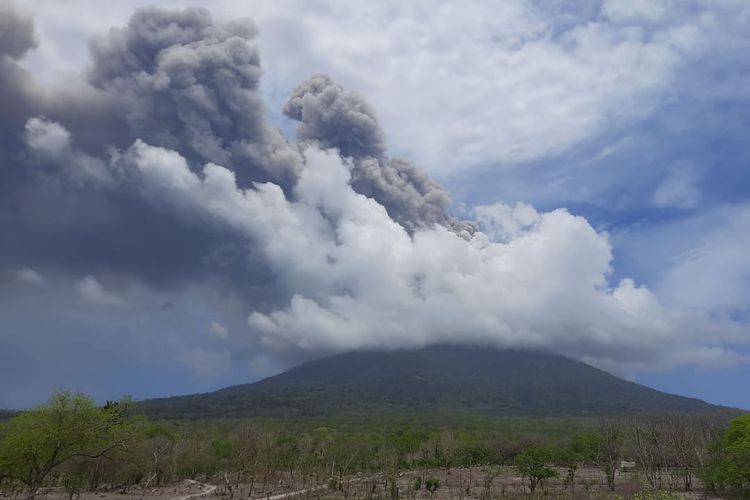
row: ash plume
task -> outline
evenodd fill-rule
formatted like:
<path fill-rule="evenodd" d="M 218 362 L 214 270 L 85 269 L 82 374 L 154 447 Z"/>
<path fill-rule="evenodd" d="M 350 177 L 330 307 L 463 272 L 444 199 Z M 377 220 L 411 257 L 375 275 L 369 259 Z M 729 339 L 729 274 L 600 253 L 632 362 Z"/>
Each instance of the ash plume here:
<path fill-rule="evenodd" d="M 250 20 L 220 21 L 201 9 L 137 9 L 127 24 L 93 40 L 88 78 L 56 88 L 38 84 L 23 66 L 23 56 L 37 42 L 31 21 L 6 2 L 0 3 L 0 100 L 4 112 L 0 116 L 0 273 L 15 277 L 7 287 L 29 286 L 17 277 L 20 269 L 46 277 L 36 288 L 51 287 L 55 277 L 72 282 L 89 307 L 99 305 L 124 315 L 140 294 L 158 304 L 172 303 L 170 294 L 209 298 L 241 317 L 242 335 L 236 351 L 337 351 L 345 349 L 415 347 L 439 343 L 459 343 L 547 349 L 595 362 L 634 366 L 659 360 L 666 364 L 738 361 L 738 355 L 714 343 L 737 335 L 737 324 L 701 312 L 666 308 L 650 290 L 627 279 L 610 285 L 612 249 L 606 234 L 598 233 L 586 220 L 560 209 L 540 214 L 531 207 L 486 206 L 473 211 L 480 225 L 451 217 L 449 193 L 412 163 L 389 155 L 384 133 L 372 108 L 358 94 L 344 89 L 327 76 L 315 76 L 297 86 L 283 111 L 299 123 L 298 141 L 290 141 L 269 121 L 258 89 L 262 71 L 254 24 Z M 663 345 L 681 346 L 665 354 Z"/>
<path fill-rule="evenodd" d="M 447 210 L 451 202 L 447 192 L 412 163 L 406 160 L 388 157 L 384 134 L 372 109 L 362 97 L 337 85 L 327 75 L 316 75 L 298 86 L 284 108 L 284 112 L 287 116 L 300 122 L 297 137 L 302 141 L 314 141 L 323 148 L 335 147 L 344 156 L 353 160 L 352 186 L 355 190 L 380 202 L 394 219 L 409 229 L 437 223 L 446 224 L 449 220 Z"/>
<path fill-rule="evenodd" d="M 255 25 L 248 19 L 219 23 L 204 9 L 169 11 L 153 8 L 137 10 L 127 25 L 93 41 L 91 47 L 93 63 L 89 78 L 92 85 L 104 91 L 113 101 L 130 128 L 131 141 L 138 137 L 147 137 L 151 143 L 178 151 L 196 164 L 215 162 L 231 167 L 244 187 L 255 181 L 290 182 L 302 167 L 300 154 L 265 118 L 264 104 L 258 92 L 258 85 L 262 72 L 258 48 L 252 43 L 257 33 Z"/>

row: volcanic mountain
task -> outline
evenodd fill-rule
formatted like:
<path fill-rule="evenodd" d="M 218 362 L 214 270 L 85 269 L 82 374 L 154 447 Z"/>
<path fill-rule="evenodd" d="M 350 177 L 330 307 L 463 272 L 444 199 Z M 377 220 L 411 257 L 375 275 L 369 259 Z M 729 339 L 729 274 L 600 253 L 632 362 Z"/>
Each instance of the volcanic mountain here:
<path fill-rule="evenodd" d="M 557 355 L 540 352 L 452 346 L 434 346 L 418 350 L 372 351 L 348 352 L 310 362 L 255 383 L 233 386 L 209 393 L 149 400 L 141 403 L 143 412 L 156 418 L 188 418 L 261 416 L 278 417 L 373 414 L 379 412 L 424 413 L 449 410 L 495 415 L 541 416 L 596 416 L 651 412 L 675 411 L 697 413 L 710 412 L 721 408 L 700 400 L 666 393 L 624 380 L 587 364 Z"/>

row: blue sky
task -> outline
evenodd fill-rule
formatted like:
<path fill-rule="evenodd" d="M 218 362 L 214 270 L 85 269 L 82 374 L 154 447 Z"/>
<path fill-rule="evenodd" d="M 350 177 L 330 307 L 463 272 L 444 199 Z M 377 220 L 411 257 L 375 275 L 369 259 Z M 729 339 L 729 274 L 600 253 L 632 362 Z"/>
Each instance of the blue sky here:
<path fill-rule="evenodd" d="M 330 270 L 356 304 L 342 305 L 337 291 L 323 293 L 314 287 L 328 275 L 286 274 L 301 265 L 298 256 L 280 257 L 253 250 L 243 261 L 264 260 L 277 285 L 259 293 L 251 281 L 266 274 L 188 274 L 156 283 L 135 270 L 139 266 L 62 261 L 52 248 L 35 249 L 24 262 L 15 255 L 0 262 L 6 278 L 1 280 L 0 375 L 15 382 L 0 392 L 0 407 L 23 407 L 39 402 L 56 386 L 82 390 L 103 401 L 125 393 L 146 397 L 204 391 L 269 375 L 302 360 L 349 348 L 408 347 L 437 342 L 467 342 L 543 348 L 574 356 L 649 386 L 718 403 L 750 408 L 745 381 L 750 379 L 750 180 L 750 6 L 740 0 L 541 2 L 530 0 L 473 3 L 470 8 L 449 2 L 341 3 L 343 2 L 210 2 L 215 20 L 251 17 L 259 34 L 249 42 L 258 48 L 263 69 L 259 92 L 267 120 L 293 142 L 299 124 L 281 111 L 299 83 L 322 72 L 370 103 L 391 157 L 408 158 L 451 194 L 450 216 L 477 221 L 495 246 L 477 265 L 466 249 L 445 257 L 451 244 L 438 235 L 425 233 L 425 243 L 403 243 L 396 234 L 392 247 L 423 254 L 425 260 L 460 262 L 460 273 L 477 274 L 469 286 L 450 281 L 452 305 L 468 298 L 483 305 L 455 322 L 454 332 L 432 332 L 426 307 L 405 301 L 383 313 L 391 281 L 358 291 L 363 272 Z M 39 45 L 17 61 L 32 76 L 41 95 L 82 95 L 91 61 L 88 40 L 126 22 L 135 8 L 152 4 L 168 9 L 200 4 L 173 0 L 119 2 L 103 14 L 86 1 L 28 0 L 21 7 L 34 18 Z M 75 133 L 86 127 L 40 115 L 37 136 L 25 138 L 31 150 L 48 149 L 50 140 L 69 130 L 74 145 L 64 151 L 67 163 L 112 166 L 114 155 L 77 145 Z M 145 191 L 144 200 L 181 198 L 156 213 L 187 209 L 193 219 L 217 217 L 212 208 L 195 200 L 209 193 L 197 184 L 182 193 Z M 146 178 L 158 172 L 142 162 L 159 155 L 149 149 L 117 145 L 119 157 L 130 157 Z M 270 237 L 260 229 L 229 221 L 232 231 L 256 243 Z M 337 167 L 323 166 L 331 158 L 312 155 L 306 160 L 319 175 L 337 177 Z M 537 319 L 510 305 L 521 297 L 544 309 Z M 432 270 L 401 262 L 394 273 L 429 277 Z M 367 211 L 373 208 L 346 197 L 330 209 Z M 413 341 L 404 342 L 398 328 L 378 334 L 377 326 L 395 323 L 414 333 Z M 497 250 L 513 264 L 482 268 Z M 213 245 L 200 260 L 219 258 L 225 247 Z M 377 254 L 368 249 L 350 260 L 354 266 Z M 363 225 L 375 224 L 376 216 L 350 216 Z M 191 256 L 170 252 L 190 269 Z M 528 244 L 529 259 L 511 249 Z M 336 141 L 315 135 L 321 148 Z M 162 167 L 177 173 L 180 161 Z M 495 275 L 514 285 L 496 285 Z"/>

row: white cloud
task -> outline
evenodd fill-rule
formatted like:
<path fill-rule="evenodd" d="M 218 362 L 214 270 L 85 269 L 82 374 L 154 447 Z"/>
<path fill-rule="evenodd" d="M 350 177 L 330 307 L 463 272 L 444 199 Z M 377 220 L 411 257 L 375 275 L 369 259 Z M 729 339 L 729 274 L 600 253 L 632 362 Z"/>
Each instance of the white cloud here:
<path fill-rule="evenodd" d="M 46 281 L 43 276 L 33 269 L 26 267 L 15 271 L 16 278 L 20 283 L 36 285 L 44 283 Z"/>
<path fill-rule="evenodd" d="M 690 167 L 682 165 L 681 169 L 672 171 L 665 180 L 658 187 L 654 193 L 652 199 L 653 204 L 657 206 L 669 207 L 690 208 L 694 207 L 698 203 L 700 196 L 695 175 Z"/>
<path fill-rule="evenodd" d="M 228 350 L 212 351 L 198 348 L 182 352 L 179 357 L 180 362 L 192 369 L 198 375 L 204 377 L 213 377 L 225 374 L 229 372 L 231 367 L 231 355 Z"/>
<path fill-rule="evenodd" d="M 376 107 L 393 148 L 433 173 L 446 174 L 479 165 L 513 165 L 558 154 L 623 121 L 648 114 L 669 91 L 677 69 L 724 35 L 722 16 L 738 18 L 747 6 L 696 1 L 682 4 L 655 0 L 607 0 L 595 15 L 561 13 L 531 0 L 482 1 L 469 4 L 431 1 L 353 3 L 263 0 L 249 4 L 225 1 L 170 0 L 117 2 L 107 13 L 89 13 L 88 2 L 76 0 L 62 4 L 48 0 L 29 0 L 36 13 L 42 45 L 29 61 L 37 73 L 61 70 L 60 66 L 71 60 L 69 69 L 81 69 L 86 63 L 85 42 L 91 34 L 105 32 L 109 26 L 124 24 L 134 7 L 153 3 L 168 8 L 202 4 L 217 15 L 232 18 L 250 16 L 258 23 L 265 70 L 263 89 L 272 102 L 271 111 L 276 114 L 296 84 L 314 73 L 327 72 L 346 87 L 362 92 Z"/>
<path fill-rule="evenodd" d="M 700 227 L 695 230 L 689 245 L 674 257 L 668 268 L 660 277 L 656 287 L 660 294 L 670 303 L 680 307 L 705 309 L 715 314 L 726 315 L 738 312 L 747 314 L 750 310 L 750 226 L 750 205 L 744 205 L 725 207 L 699 221 Z"/>
<path fill-rule="evenodd" d="M 302 53 L 320 67 L 303 70 L 328 72 L 347 87 L 362 91 L 374 104 L 384 124 L 390 144 L 434 173 L 446 174 L 459 169 L 488 164 L 515 164 L 555 155 L 595 135 L 620 120 L 642 116 L 655 106 L 654 98 L 667 91 L 671 77 L 683 59 L 683 51 L 668 34 L 671 26 L 664 29 L 665 36 L 651 36 L 631 26 L 615 24 L 599 19 L 580 19 L 572 28 L 554 37 L 550 35 L 556 29 L 554 16 L 535 8 L 529 1 L 462 3 L 443 2 L 436 4 L 378 2 L 360 10 L 336 4 L 321 13 L 309 12 L 302 33 L 307 43 Z M 262 39 L 268 59 L 269 78 L 279 85 L 289 85 L 288 80 L 302 77 L 287 56 L 289 68 L 273 66 L 275 52 L 288 49 L 273 33 Z M 277 69 L 289 76 L 276 76 Z"/>
<path fill-rule="evenodd" d="M 247 320 L 269 347 L 295 346 L 307 350 L 337 350 L 385 347 L 416 347 L 432 343 L 455 342 L 549 349 L 597 363 L 626 367 L 696 363 L 735 363 L 738 357 L 731 351 L 715 348 L 728 338 L 737 339 L 738 326 L 728 321 L 717 321 L 698 311 L 665 308 L 651 291 L 626 279 L 612 289 L 607 282 L 613 254 L 607 236 L 596 232 L 584 219 L 560 210 L 539 214 L 529 206 L 477 208 L 477 212 L 501 229 L 497 243 L 480 232 L 468 242 L 441 226 L 419 230 L 411 237 L 373 200 L 354 192 L 349 185 L 349 170 L 335 152 L 305 149 L 306 166 L 294 190 L 294 201 L 288 201 L 278 185 L 260 184 L 247 191 L 238 190 L 231 171 L 208 163 L 201 179 L 189 171 L 184 159 L 174 152 L 137 142 L 126 155 L 143 177 L 145 193 L 152 203 L 165 204 L 213 218 L 247 236 L 291 297 L 287 306 L 271 311 L 254 311 Z"/>
<path fill-rule="evenodd" d="M 668 9 L 671 2 L 656 0 L 605 0 L 601 11 L 610 19 L 615 22 L 652 21 L 657 21 L 662 19 Z"/>
<path fill-rule="evenodd" d="M 229 330 L 225 326 L 220 323 L 215 321 L 210 321 L 209 328 L 211 335 L 220 339 L 227 339 L 229 335 Z"/>
<path fill-rule="evenodd" d="M 46 121 L 37 117 L 28 119 L 26 126 L 26 132 L 27 142 L 30 148 L 52 158 L 67 153 L 70 147 L 70 133 L 58 123 Z"/>
<path fill-rule="evenodd" d="M 494 241 L 506 243 L 518 237 L 523 233 L 533 229 L 532 227 L 539 219 L 539 214 L 533 207 L 525 203 L 519 202 L 515 206 L 511 206 L 501 203 L 497 203 L 491 206 L 479 206 L 474 208 L 473 213 L 477 222 L 479 223 L 484 233 Z"/>
<path fill-rule="evenodd" d="M 81 299 L 92 304 L 107 306 L 117 306 L 125 304 L 125 300 L 121 297 L 113 293 L 108 291 L 92 276 L 88 276 L 80 280 L 76 285 L 76 290 Z"/>

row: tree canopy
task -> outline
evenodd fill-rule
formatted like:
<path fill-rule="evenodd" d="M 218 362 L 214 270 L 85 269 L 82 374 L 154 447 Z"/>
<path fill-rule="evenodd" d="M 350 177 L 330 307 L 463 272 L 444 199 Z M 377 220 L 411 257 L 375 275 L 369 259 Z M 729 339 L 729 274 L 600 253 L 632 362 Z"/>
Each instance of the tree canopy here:
<path fill-rule="evenodd" d="M 45 479 L 54 469 L 76 457 L 95 458 L 114 453 L 127 448 L 128 439 L 132 431 L 131 422 L 123 415 L 126 405 L 122 402 L 111 402 L 102 407 L 97 407 L 92 400 L 84 395 L 62 391 L 54 394 L 48 402 L 18 415 L 0 426 L 0 479 L 7 478 L 19 481 L 28 487 L 29 497 L 33 497 Z"/>
<path fill-rule="evenodd" d="M 706 481 L 717 489 L 746 494 L 750 492 L 750 415 L 743 415 L 735 418 L 731 421 L 722 438 L 714 451 L 714 463 L 707 473 Z"/>

